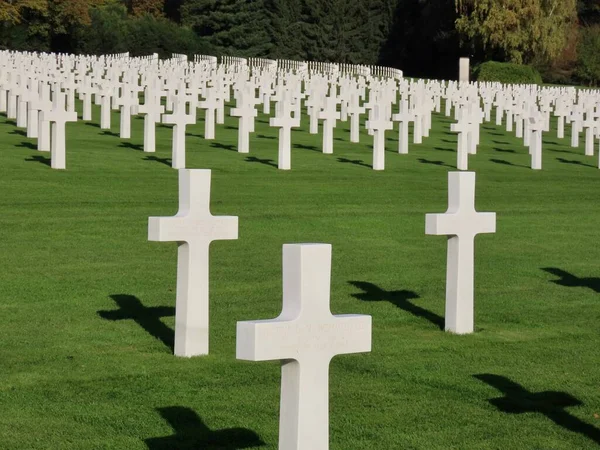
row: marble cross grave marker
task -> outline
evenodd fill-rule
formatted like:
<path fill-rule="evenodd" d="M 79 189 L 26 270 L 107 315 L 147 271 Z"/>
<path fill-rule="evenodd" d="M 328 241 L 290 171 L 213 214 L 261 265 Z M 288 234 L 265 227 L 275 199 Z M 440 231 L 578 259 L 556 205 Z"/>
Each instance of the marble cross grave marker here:
<path fill-rule="evenodd" d="M 285 97 L 288 95 L 284 92 L 284 99 L 280 111 L 280 115 L 270 119 L 270 126 L 275 127 L 279 127 L 278 168 L 281 170 L 291 170 L 291 134 L 292 128 L 296 128 L 300 126 L 300 118 L 295 116 L 290 104 Z"/>
<path fill-rule="evenodd" d="M 475 211 L 475 172 L 448 172 L 448 211 L 444 214 L 426 214 L 426 235 L 448 235 L 445 320 L 445 329 L 456 334 L 468 334 L 474 332 L 474 239 L 477 234 L 484 233 L 496 233 L 496 213 L 479 213 Z"/>
<path fill-rule="evenodd" d="M 398 154 L 408 154 L 409 146 L 409 123 L 416 118 L 410 113 L 409 105 L 407 100 L 402 100 L 400 103 L 399 113 L 392 116 L 392 120 L 399 123 L 399 139 Z"/>
<path fill-rule="evenodd" d="M 383 105 L 375 105 L 374 110 L 373 118 L 366 123 L 366 128 L 373 130 L 373 170 L 381 171 L 385 169 L 385 132 L 389 130 L 393 129 L 393 122 L 388 119 L 385 114 Z"/>
<path fill-rule="evenodd" d="M 196 111 L 192 106 L 189 114 L 187 111 L 188 98 L 183 89 L 179 89 L 178 93 L 174 99 L 174 108 L 172 114 L 164 114 L 161 121 L 165 124 L 173 124 L 172 153 L 172 168 L 179 169 L 185 168 L 186 160 L 186 129 L 187 125 L 192 125 L 196 123 Z"/>
<path fill-rule="evenodd" d="M 145 104 L 138 106 L 138 112 L 145 115 L 144 120 L 144 152 L 152 153 L 156 151 L 156 123 L 160 121 L 161 117 L 165 110 L 164 105 L 161 104 L 161 92 L 152 90 L 148 87 L 146 87 L 144 96 L 145 100 Z"/>
<path fill-rule="evenodd" d="M 462 120 L 462 113 L 461 117 L 457 123 L 449 125 L 451 132 L 458 133 L 457 156 L 457 168 L 460 170 L 468 170 L 468 165 L 469 145 L 468 147 L 469 140 L 468 138 L 470 130 L 469 124 L 466 121 Z"/>
<path fill-rule="evenodd" d="M 323 154 L 333 154 L 333 141 L 334 129 L 336 125 L 336 121 L 340 119 L 340 114 L 337 110 L 337 100 L 333 97 L 327 97 L 325 103 L 323 110 L 319 113 L 318 117 L 323 120 Z"/>
<path fill-rule="evenodd" d="M 48 111 L 44 111 L 42 120 L 51 123 L 51 169 L 66 169 L 66 138 L 65 131 L 67 122 L 77 122 L 77 112 L 68 112 L 65 107 L 65 94 L 61 92 L 55 92 L 53 95 L 53 102 L 52 109 Z"/>
<path fill-rule="evenodd" d="M 230 112 L 231 116 L 239 118 L 238 131 L 238 153 L 249 153 L 249 137 L 253 127 L 252 123 L 257 115 L 257 112 L 252 102 L 253 98 L 253 94 L 246 89 L 240 89 L 238 96 L 238 100 L 236 108 L 232 108 Z"/>
<path fill-rule="evenodd" d="M 149 217 L 148 237 L 150 241 L 168 242 L 173 241 L 178 242 L 178 259 L 176 305 L 175 348 L 175 355 L 189 357 L 208 354 L 209 343 L 209 244 L 215 240 L 232 240 L 238 238 L 238 217 L 214 216 L 210 213 L 210 192 L 211 170 L 199 170 L 179 169 L 179 211 L 175 217 Z"/>
<path fill-rule="evenodd" d="M 364 315 L 331 315 L 330 308 L 331 244 L 288 244 L 283 246 L 283 310 L 278 318 L 270 320 L 243 322 L 237 323 L 236 352 L 238 359 L 256 361 L 281 360 L 282 364 L 279 434 L 279 450 L 327 450 L 329 446 L 329 365 L 332 358 L 337 355 L 371 351 L 371 317 Z"/>

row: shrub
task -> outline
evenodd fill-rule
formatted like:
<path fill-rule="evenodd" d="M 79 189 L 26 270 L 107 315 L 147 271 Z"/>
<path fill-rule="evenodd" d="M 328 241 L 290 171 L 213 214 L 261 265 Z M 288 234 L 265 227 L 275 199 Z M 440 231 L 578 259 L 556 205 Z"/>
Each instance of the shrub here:
<path fill-rule="evenodd" d="M 538 71 L 531 66 L 521 65 L 510 63 L 502 63 L 493 61 L 489 61 L 478 66 L 475 71 L 475 79 L 478 81 L 489 81 L 513 84 L 542 84 L 542 78 Z"/>
<path fill-rule="evenodd" d="M 580 39 L 578 47 L 578 59 L 575 74 L 578 80 L 590 85 L 597 85 L 600 80 L 600 52 L 597 50 L 600 49 L 600 26 L 585 27 L 580 32 Z"/>

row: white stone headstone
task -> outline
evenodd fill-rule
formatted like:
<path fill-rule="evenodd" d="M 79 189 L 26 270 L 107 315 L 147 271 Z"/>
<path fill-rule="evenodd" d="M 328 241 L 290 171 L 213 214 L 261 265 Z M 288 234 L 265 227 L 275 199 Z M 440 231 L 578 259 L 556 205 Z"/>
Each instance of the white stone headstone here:
<path fill-rule="evenodd" d="M 330 311 L 331 244 L 289 244 L 283 246 L 283 308 L 279 318 L 269 320 L 237 323 L 236 354 L 238 359 L 253 361 L 282 360 L 279 433 L 279 450 L 327 450 L 329 446 L 329 365 L 332 358 L 337 355 L 371 351 L 371 317 L 364 315 L 332 315 Z"/>
<path fill-rule="evenodd" d="M 186 131 L 187 125 L 191 125 L 196 123 L 196 111 L 193 107 L 188 114 L 187 107 L 189 100 L 183 89 L 179 89 L 177 94 L 174 98 L 174 104 L 173 113 L 162 115 L 162 122 L 166 124 L 173 124 L 172 153 L 172 167 L 176 169 L 181 169 L 185 168 L 186 162 Z"/>
<path fill-rule="evenodd" d="M 174 241 L 178 243 L 178 256 L 175 339 L 175 355 L 189 357 L 208 354 L 209 348 L 209 246 L 212 241 L 238 239 L 238 217 L 214 216 L 210 213 L 210 194 L 211 170 L 199 170 L 179 169 L 179 211 L 175 217 L 149 217 L 148 237 L 150 241 L 170 242 Z"/>
<path fill-rule="evenodd" d="M 65 109 L 65 94 L 59 91 L 53 93 L 53 105 L 51 110 L 43 112 L 43 121 L 51 122 L 51 169 L 66 169 L 66 122 L 77 122 L 77 115 L 76 111 L 70 112 Z"/>
<path fill-rule="evenodd" d="M 448 211 L 444 214 L 426 214 L 426 235 L 448 235 L 445 324 L 446 331 L 458 334 L 468 334 L 474 332 L 474 239 L 477 234 L 484 233 L 496 233 L 496 213 L 479 213 L 475 211 L 475 172 L 448 172 Z"/>

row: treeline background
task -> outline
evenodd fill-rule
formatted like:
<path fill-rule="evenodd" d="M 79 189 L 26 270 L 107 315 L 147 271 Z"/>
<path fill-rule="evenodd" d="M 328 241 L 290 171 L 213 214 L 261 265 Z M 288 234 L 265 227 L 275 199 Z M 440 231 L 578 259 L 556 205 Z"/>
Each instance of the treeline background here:
<path fill-rule="evenodd" d="M 600 0 L 0 0 L 0 49 L 98 54 L 129 52 L 132 56 L 156 53 L 167 58 L 171 53 L 202 54 L 313 60 L 361 64 L 379 64 L 402 69 L 408 76 L 456 79 L 459 56 L 470 56 L 474 65 L 487 60 L 533 65 L 542 72 L 545 82 L 595 84 L 600 82 Z"/>

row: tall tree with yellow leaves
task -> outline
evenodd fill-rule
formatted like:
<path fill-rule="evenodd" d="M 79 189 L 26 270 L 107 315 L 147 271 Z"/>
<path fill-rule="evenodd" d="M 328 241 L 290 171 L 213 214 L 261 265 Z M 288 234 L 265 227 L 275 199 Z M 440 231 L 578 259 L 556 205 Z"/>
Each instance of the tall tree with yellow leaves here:
<path fill-rule="evenodd" d="M 569 33 L 577 19 L 577 0 L 455 0 L 459 16 L 456 23 L 457 30 L 463 38 L 483 47 L 486 52 L 490 54 L 501 52 L 506 60 L 516 63 L 528 63 L 541 60 L 552 61 L 558 57 L 567 44 Z"/>

